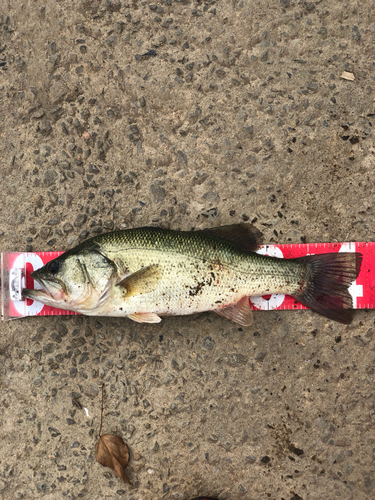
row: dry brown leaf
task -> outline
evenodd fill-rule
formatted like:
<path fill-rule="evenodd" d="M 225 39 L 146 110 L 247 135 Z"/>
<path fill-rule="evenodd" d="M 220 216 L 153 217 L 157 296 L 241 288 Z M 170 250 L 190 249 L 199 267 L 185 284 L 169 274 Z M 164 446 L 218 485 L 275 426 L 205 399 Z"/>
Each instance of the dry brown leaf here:
<path fill-rule="evenodd" d="M 104 383 L 102 385 L 101 422 L 99 432 L 99 441 L 97 446 L 96 455 L 97 462 L 104 466 L 112 468 L 114 471 L 116 476 L 122 478 L 127 483 L 131 485 L 132 484 L 127 477 L 123 468 L 128 464 L 129 458 L 129 451 L 127 446 L 121 437 L 109 434 L 101 435 L 103 416 Z"/>
<path fill-rule="evenodd" d="M 131 484 L 125 473 L 124 468 L 128 463 L 129 459 L 129 452 L 127 446 L 121 437 L 113 435 L 108 434 L 100 436 L 100 438 L 97 446 L 96 459 L 102 465 L 113 469 L 117 477 L 121 477 L 126 483 Z"/>

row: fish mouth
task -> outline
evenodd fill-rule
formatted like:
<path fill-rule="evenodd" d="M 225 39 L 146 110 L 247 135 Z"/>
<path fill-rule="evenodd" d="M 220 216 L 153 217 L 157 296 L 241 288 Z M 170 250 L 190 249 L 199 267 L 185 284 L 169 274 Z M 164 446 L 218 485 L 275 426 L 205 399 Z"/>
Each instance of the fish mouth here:
<path fill-rule="evenodd" d="M 55 278 L 50 277 L 47 279 L 41 278 L 35 271 L 31 273 L 31 277 L 43 288 L 31 289 L 23 288 L 22 295 L 23 297 L 38 301 L 44 303 L 49 303 L 56 302 L 60 301 L 63 297 L 66 291 L 65 285 Z"/>
<path fill-rule="evenodd" d="M 51 294 L 47 291 L 42 289 L 27 289 L 27 288 L 22 290 L 22 295 L 26 300 L 26 298 L 34 300 L 41 302 L 43 302 L 43 299 L 52 299 L 52 298 Z"/>

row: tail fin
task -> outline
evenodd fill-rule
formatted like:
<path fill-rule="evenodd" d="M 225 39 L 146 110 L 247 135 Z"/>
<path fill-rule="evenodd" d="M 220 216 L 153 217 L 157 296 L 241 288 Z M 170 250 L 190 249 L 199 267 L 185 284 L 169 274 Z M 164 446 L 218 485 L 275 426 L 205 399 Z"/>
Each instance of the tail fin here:
<path fill-rule="evenodd" d="M 348 290 L 349 285 L 357 278 L 361 267 L 362 259 L 362 254 L 358 253 L 331 253 L 302 257 L 297 260 L 305 265 L 306 274 L 301 284 L 300 290 L 293 296 L 300 302 L 309 308 L 324 316 L 344 324 L 349 324 L 352 320 L 354 312 L 352 309 L 352 298 Z"/>

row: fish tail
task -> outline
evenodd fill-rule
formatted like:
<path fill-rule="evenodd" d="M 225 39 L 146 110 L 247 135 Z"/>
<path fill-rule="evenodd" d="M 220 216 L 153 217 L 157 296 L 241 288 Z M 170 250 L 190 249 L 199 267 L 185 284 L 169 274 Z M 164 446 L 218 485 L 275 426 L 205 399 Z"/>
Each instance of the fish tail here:
<path fill-rule="evenodd" d="M 349 324 L 352 320 L 354 312 L 352 309 L 352 298 L 348 290 L 349 285 L 357 278 L 360 271 L 362 260 L 362 254 L 358 253 L 331 253 L 302 257 L 296 260 L 303 265 L 304 274 L 300 283 L 300 289 L 292 296 L 304 305 L 322 315 L 344 324 Z"/>

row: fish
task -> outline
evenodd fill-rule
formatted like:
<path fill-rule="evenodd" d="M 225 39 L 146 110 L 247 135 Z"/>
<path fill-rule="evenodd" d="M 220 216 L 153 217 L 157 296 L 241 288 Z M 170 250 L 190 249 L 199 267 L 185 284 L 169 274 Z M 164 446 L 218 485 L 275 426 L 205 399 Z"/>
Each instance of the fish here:
<path fill-rule="evenodd" d="M 348 288 L 358 275 L 361 267 L 362 253 L 332 253 L 285 259 L 258 254 L 261 234 L 253 225 L 246 223 L 193 231 L 181 231 L 152 227 L 142 227 L 100 234 L 81 243 L 30 274 L 42 289 L 23 289 L 23 297 L 55 307 L 91 316 L 103 316 L 126 317 L 138 323 L 159 323 L 162 316 L 183 315 L 212 311 L 242 326 L 251 326 L 253 319 L 249 298 L 269 294 L 287 294 L 317 313 L 344 324 L 349 324 L 353 319 L 352 300 Z"/>

